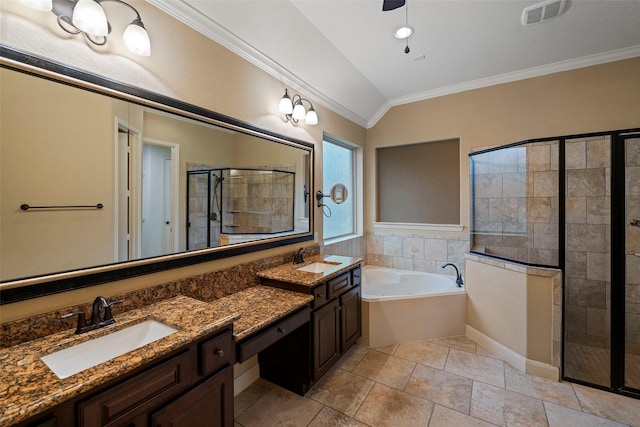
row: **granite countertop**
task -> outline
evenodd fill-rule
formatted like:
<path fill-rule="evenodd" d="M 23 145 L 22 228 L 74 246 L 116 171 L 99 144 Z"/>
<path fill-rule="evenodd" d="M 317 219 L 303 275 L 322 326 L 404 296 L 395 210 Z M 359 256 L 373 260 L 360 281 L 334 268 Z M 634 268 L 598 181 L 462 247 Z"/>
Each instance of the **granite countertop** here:
<path fill-rule="evenodd" d="M 362 262 L 364 259 L 336 255 L 326 256 L 318 255 L 307 259 L 301 264 L 296 264 L 288 263 L 273 268 L 258 272 L 257 275 L 262 278 L 292 283 L 312 287 L 351 268 L 357 264 Z M 328 269 L 321 273 L 315 273 L 300 271 L 297 269 L 316 262 L 335 264 L 335 267 Z"/>
<path fill-rule="evenodd" d="M 235 341 L 240 341 L 266 326 L 303 307 L 313 300 L 312 295 L 265 286 L 256 286 L 215 301 L 217 303 L 239 312 L 240 316 L 234 323 L 234 329 L 233 336 Z"/>
<path fill-rule="evenodd" d="M 240 341 L 253 333 L 308 304 L 314 298 L 310 295 L 264 286 L 257 286 L 208 303 L 184 296 L 180 296 L 138 309 L 116 315 L 117 324 L 78 335 L 72 329 L 0 350 L 0 426 L 12 425 L 51 408 L 90 389 L 105 383 L 191 342 L 232 324 L 234 341 Z M 42 356 L 132 325 L 150 319 L 156 320 L 179 330 L 175 333 L 135 350 L 61 380 L 40 360 Z"/>

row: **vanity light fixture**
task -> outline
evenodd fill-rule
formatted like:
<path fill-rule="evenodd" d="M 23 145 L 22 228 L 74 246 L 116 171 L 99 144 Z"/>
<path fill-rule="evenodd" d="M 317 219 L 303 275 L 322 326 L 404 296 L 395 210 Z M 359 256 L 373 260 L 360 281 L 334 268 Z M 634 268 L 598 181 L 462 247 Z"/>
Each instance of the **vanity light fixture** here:
<path fill-rule="evenodd" d="M 311 102 L 297 94 L 290 98 L 286 88 L 285 93 L 281 99 L 279 105 L 279 110 L 286 122 L 290 121 L 295 124 L 304 119 L 306 125 L 316 125 L 318 122 L 318 117 Z M 309 103 L 309 110 L 306 111 L 302 101 Z"/>
<path fill-rule="evenodd" d="M 49 11 L 56 15 L 58 25 L 69 34 L 77 34 L 82 33 L 88 41 L 101 47 L 107 43 L 107 37 L 112 29 L 101 4 L 105 2 L 113 2 L 130 8 L 136 16 L 126 28 L 122 35 L 123 44 L 131 52 L 140 56 L 150 56 L 151 49 L 149 36 L 142 22 L 139 12 L 131 5 L 121 0 L 20 0 L 21 3 L 38 11 Z"/>

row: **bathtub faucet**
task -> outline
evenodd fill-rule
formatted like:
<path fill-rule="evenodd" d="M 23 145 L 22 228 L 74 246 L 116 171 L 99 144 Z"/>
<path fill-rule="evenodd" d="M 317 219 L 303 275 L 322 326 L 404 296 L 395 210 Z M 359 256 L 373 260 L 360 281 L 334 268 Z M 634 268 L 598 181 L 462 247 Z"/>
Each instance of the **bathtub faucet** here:
<path fill-rule="evenodd" d="M 443 265 L 442 264 L 441 268 L 444 268 L 448 266 L 452 266 L 455 269 L 456 273 L 456 283 L 458 287 L 462 287 L 462 286 L 464 283 L 461 275 L 459 272 L 458 268 L 452 263 L 447 263 Z"/>

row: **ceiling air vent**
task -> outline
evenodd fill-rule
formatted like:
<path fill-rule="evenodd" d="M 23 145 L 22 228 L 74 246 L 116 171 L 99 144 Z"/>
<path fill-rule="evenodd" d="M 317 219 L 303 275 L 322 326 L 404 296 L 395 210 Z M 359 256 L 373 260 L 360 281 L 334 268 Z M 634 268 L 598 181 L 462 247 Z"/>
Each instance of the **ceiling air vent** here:
<path fill-rule="evenodd" d="M 523 11 L 521 21 L 523 26 L 540 23 L 559 16 L 563 11 L 567 0 L 548 0 L 526 7 Z"/>

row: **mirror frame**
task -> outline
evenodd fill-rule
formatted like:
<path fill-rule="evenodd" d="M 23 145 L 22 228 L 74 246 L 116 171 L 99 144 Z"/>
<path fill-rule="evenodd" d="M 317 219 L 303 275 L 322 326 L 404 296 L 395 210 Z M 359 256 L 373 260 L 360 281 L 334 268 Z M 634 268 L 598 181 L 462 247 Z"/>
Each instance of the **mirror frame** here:
<path fill-rule="evenodd" d="M 314 240 L 314 210 L 309 203 L 309 232 L 260 240 L 227 246 L 175 253 L 174 254 L 91 267 L 65 272 L 55 273 L 8 281 L 0 282 L 0 305 L 11 303 L 116 281 L 158 272 L 250 253 L 282 246 Z M 314 188 L 314 161 L 315 153 L 313 144 L 278 134 L 225 115 L 140 88 L 121 83 L 19 50 L 0 44 L 0 67 L 20 72 L 151 108 L 240 132 L 273 142 L 308 150 L 310 157 L 310 175 L 312 188 Z"/>

